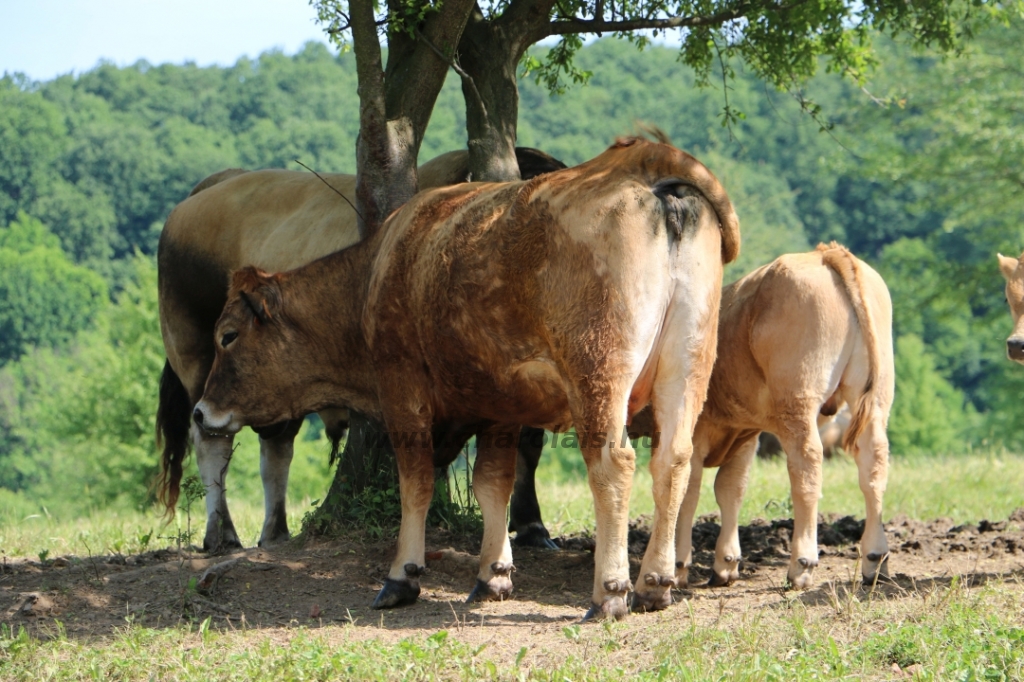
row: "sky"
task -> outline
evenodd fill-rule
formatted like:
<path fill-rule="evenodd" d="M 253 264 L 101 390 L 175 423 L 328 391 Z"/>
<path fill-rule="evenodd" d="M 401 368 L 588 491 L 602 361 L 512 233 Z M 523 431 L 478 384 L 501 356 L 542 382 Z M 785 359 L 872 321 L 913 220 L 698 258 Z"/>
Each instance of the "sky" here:
<path fill-rule="evenodd" d="M 104 59 L 123 67 L 143 58 L 152 64 L 194 62 L 202 66 L 234 64 L 240 56 L 256 57 L 264 51 L 276 48 L 292 55 L 308 40 L 326 41 L 326 36 L 314 21 L 315 13 L 307 0 L 0 0 L 0 14 L 4 27 L 0 41 L 0 74 L 22 72 L 34 80 L 48 80 L 63 74 L 85 72 Z"/>

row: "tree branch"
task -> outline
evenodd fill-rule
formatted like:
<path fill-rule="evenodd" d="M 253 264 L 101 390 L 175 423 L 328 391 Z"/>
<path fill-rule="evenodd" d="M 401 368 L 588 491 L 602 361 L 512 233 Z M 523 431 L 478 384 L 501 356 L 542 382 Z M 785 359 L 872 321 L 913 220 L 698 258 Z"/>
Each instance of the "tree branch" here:
<path fill-rule="evenodd" d="M 480 93 L 472 76 L 463 69 L 457 60 L 446 55 L 428 39 L 423 34 L 419 29 L 416 29 L 416 36 L 425 44 L 456 73 L 460 76 L 464 85 L 468 87 L 473 94 L 474 104 L 479 108 L 480 112 L 485 119 L 488 115 L 486 105 L 483 98 Z"/>
<path fill-rule="evenodd" d="M 536 41 L 549 36 L 582 33 L 597 34 L 655 29 L 662 30 L 702 26 L 715 26 L 746 16 L 755 6 L 749 2 L 741 2 L 734 7 L 709 15 L 656 18 L 652 17 L 615 21 L 605 21 L 599 17 L 591 20 L 571 17 L 550 22 L 531 37 Z M 810 0 L 796 0 L 787 4 L 764 3 L 766 11 L 777 13 L 787 11 L 807 3 Z"/>
<path fill-rule="evenodd" d="M 548 26 L 543 28 L 544 33 L 543 37 L 581 33 L 590 33 L 597 34 L 634 31 L 648 29 L 670 29 L 709 25 L 717 25 L 744 16 L 746 11 L 743 7 L 708 16 L 672 17 L 660 19 L 642 19 L 619 21 L 585 20 L 576 18 L 550 22 Z"/>

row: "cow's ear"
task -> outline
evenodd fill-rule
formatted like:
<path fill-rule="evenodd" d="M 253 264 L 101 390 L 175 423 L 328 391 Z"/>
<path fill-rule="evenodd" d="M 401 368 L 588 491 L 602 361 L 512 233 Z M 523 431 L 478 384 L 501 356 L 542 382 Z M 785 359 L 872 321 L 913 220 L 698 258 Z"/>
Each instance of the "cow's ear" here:
<path fill-rule="evenodd" d="M 234 273 L 232 283 L 232 290 L 236 291 L 259 323 L 268 323 L 273 319 L 279 307 L 280 297 L 279 281 L 277 276 L 268 274 L 250 266 L 239 270 Z"/>
<path fill-rule="evenodd" d="M 1000 270 L 1007 281 L 1012 279 L 1019 264 L 1019 260 L 997 253 L 997 256 Z"/>
<path fill-rule="evenodd" d="M 259 323 L 265 324 L 271 320 L 271 316 L 266 309 L 266 304 L 264 300 L 256 298 L 251 294 L 241 291 L 240 296 L 242 300 L 253 315 L 255 320 Z"/>

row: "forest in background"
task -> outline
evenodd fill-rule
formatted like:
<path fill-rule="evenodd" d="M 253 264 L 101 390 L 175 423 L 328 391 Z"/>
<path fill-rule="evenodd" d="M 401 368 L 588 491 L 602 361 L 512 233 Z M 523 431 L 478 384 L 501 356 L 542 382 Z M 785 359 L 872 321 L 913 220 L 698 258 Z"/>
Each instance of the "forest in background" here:
<path fill-rule="evenodd" d="M 889 429 L 893 453 L 960 453 L 975 449 L 1024 450 L 1024 425 L 1015 411 L 1024 397 L 1024 374 L 1003 356 L 1010 325 L 994 252 L 1017 255 L 1024 244 L 1023 112 L 1018 105 L 1024 77 L 1017 55 L 1022 23 L 985 29 L 959 59 L 945 60 L 882 43 L 880 68 L 864 89 L 835 75 L 819 75 L 799 94 L 775 92 L 739 70 L 726 89 L 696 89 L 693 75 L 668 47 L 648 47 L 644 52 L 609 38 L 583 48 L 577 64 L 593 74 L 589 82 L 556 97 L 526 78 L 521 85 L 519 144 L 541 148 L 571 165 L 590 158 L 641 123 L 655 125 L 707 164 L 725 184 L 741 218 L 744 242 L 741 258 L 726 271 L 727 282 L 785 252 L 807 250 L 820 241 L 839 240 L 883 273 L 893 296 L 898 390 Z M 358 119 L 354 59 L 312 42 L 292 57 L 273 51 L 227 68 L 139 63 L 123 69 L 104 63 L 81 75 L 34 83 L 16 74 L 0 78 L 0 510 L 39 507 L 65 513 L 106 506 L 148 504 L 157 461 L 153 425 L 163 353 L 159 332 L 153 256 L 163 220 L 199 179 L 226 167 L 299 169 L 295 159 L 321 171 L 352 172 Z M 451 76 L 439 98 L 420 159 L 465 146 L 464 106 L 457 77 Z M 292 493 L 316 495 L 326 483 L 326 450 L 307 427 L 294 464 Z M 254 451 L 232 463 L 232 494 L 260 496 L 254 437 L 242 445 Z M 730 127 L 721 125 L 725 98 L 746 116 Z"/>

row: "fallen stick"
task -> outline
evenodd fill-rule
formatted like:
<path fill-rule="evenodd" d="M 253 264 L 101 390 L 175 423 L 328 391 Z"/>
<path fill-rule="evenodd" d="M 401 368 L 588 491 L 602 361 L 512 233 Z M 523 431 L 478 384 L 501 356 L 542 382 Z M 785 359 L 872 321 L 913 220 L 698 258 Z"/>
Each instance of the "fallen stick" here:
<path fill-rule="evenodd" d="M 211 589 L 222 576 L 233 568 L 241 561 L 248 557 L 239 557 L 211 566 L 201 576 L 195 588 L 200 592 L 207 593 Z"/>

